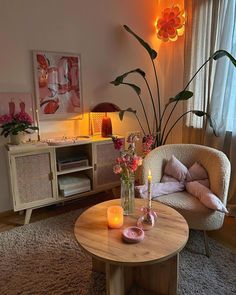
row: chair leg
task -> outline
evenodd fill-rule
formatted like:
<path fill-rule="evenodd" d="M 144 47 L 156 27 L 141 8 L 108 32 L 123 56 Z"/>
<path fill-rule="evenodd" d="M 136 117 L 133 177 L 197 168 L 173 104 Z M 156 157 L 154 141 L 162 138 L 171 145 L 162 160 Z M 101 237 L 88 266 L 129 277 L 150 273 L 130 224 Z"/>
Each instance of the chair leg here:
<path fill-rule="evenodd" d="M 203 234 L 204 232 L 204 238 L 205 248 L 206 256 L 209 257 L 210 257 L 210 253 L 208 241 L 208 237 L 206 232 L 204 229 Z"/>

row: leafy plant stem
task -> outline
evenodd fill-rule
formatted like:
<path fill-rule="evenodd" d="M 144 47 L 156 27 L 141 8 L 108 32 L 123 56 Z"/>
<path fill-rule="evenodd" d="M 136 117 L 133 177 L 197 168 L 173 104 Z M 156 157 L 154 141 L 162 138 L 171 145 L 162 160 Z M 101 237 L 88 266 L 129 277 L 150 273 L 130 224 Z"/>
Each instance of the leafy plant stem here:
<path fill-rule="evenodd" d="M 141 124 L 141 123 L 136 113 L 135 114 L 136 118 L 142 130 L 143 134 L 145 134 L 145 131 Z"/>
<path fill-rule="evenodd" d="M 176 120 L 167 133 L 163 141 L 163 146 L 165 144 L 168 137 L 171 131 L 175 126 L 178 122 L 179 121 L 183 118 L 181 117 L 183 117 L 189 113 L 193 111 L 191 110 L 188 111 L 184 113 Z M 163 136 L 162 137 L 163 139 Z"/>
<path fill-rule="evenodd" d="M 179 101 L 180 100 L 177 100 L 172 108 L 172 109 L 168 117 L 163 130 L 161 141 L 161 143 L 164 137 L 164 134 L 167 127 L 169 121 Z M 212 58 L 212 56 L 206 60 L 193 76 L 186 85 L 183 90 L 184 91 L 185 91 L 196 76 L 199 72 Z M 164 111 L 163 113 L 164 115 L 164 113 L 166 109 L 166 107 Z M 164 145 L 165 143 L 165 139 L 163 143 Z M 169 135 L 169 131 L 167 134 Z M 187 113 L 182 114 L 184 115 Z"/>
<path fill-rule="evenodd" d="M 147 79 L 144 77 L 145 82 L 148 89 L 150 95 L 153 108 L 155 120 L 156 126 L 156 130 L 158 130 L 158 124 L 157 117 L 156 108 L 155 108 L 153 96 L 149 85 Z"/>
<path fill-rule="evenodd" d="M 147 116 L 146 112 L 142 99 L 140 95 L 135 91 L 135 92 L 139 98 L 140 102 L 142 106 L 146 121 L 148 129 L 149 134 L 151 134 L 151 131 Z M 129 83 L 123 83 L 125 82 L 121 83 L 121 84 L 130 86 Z"/>
<path fill-rule="evenodd" d="M 197 71 L 190 80 L 185 87 L 183 91 L 185 91 L 196 76 L 200 70 L 212 59 L 212 55 L 211 57 L 209 57 Z"/>
<path fill-rule="evenodd" d="M 157 88 L 157 92 L 158 106 L 158 115 L 160 119 L 161 116 L 161 111 L 160 100 L 160 96 L 159 85 L 157 73 L 153 59 L 151 59 L 152 63 L 155 76 L 155 79 Z M 161 127 L 160 125 L 159 127 L 157 123 L 157 132 Z"/>

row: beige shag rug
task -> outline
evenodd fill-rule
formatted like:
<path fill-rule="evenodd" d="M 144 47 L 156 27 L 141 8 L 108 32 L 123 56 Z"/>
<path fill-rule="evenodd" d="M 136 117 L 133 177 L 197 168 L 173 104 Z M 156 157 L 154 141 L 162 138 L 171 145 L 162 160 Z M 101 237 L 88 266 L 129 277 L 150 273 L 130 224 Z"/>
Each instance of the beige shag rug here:
<path fill-rule="evenodd" d="M 0 295 L 105 295 L 105 275 L 91 272 L 91 258 L 80 249 L 74 237 L 73 230 L 75 221 L 80 214 L 82 210 L 76 210 L 62 215 L 20 227 L 0 234 Z M 179 295 L 190 295 L 194 294 L 205 295 L 231 295 L 236 294 L 236 255 L 213 240 L 209 239 L 210 246 L 212 254 L 208 259 L 204 254 L 204 246 L 203 237 L 200 232 L 191 232 L 189 241 L 185 249 L 181 252 L 180 261 Z M 149 295 L 147 291 L 145 293 L 136 286 L 131 290 L 130 294 L 135 295 L 143 294 Z"/>

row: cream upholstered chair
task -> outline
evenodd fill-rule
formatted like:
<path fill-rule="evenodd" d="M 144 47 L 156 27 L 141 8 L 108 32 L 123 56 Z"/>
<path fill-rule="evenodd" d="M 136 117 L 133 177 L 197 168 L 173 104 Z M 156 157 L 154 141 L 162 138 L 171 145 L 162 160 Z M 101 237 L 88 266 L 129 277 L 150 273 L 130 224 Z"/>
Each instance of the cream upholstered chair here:
<path fill-rule="evenodd" d="M 160 182 L 166 161 L 173 155 L 187 167 L 191 167 L 196 162 L 200 163 L 207 171 L 210 184 L 210 189 L 214 194 L 220 198 L 222 202 L 226 205 L 230 176 L 231 166 L 229 160 L 223 152 L 206 146 L 191 144 L 172 144 L 160 146 L 153 150 L 145 157 L 143 165 L 143 184 L 147 178 L 149 169 L 151 170 L 153 178 L 153 182 Z M 188 224 L 190 229 L 203 230 L 204 234 L 205 247 L 207 256 L 209 256 L 209 251 L 206 231 L 219 229 L 223 224 L 225 214 L 205 207 L 197 198 L 192 196 L 188 192 L 184 191 L 158 197 L 156 200 L 172 207 L 184 216 Z"/>

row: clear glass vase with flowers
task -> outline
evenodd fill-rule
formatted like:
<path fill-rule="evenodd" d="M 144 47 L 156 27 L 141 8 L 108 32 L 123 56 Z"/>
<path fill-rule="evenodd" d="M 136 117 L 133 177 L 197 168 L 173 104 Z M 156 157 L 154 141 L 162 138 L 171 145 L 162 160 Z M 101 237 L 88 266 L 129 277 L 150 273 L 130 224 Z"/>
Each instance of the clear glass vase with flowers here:
<path fill-rule="evenodd" d="M 135 178 L 135 173 L 138 167 L 142 165 L 142 158 L 136 154 L 136 142 L 139 140 L 138 136 L 134 134 L 130 134 L 128 138 L 127 137 L 128 148 L 124 149 L 123 145 L 123 141 L 119 138 L 115 137 L 112 137 L 115 149 L 120 151 L 120 155 L 116 159 L 116 163 L 114 166 L 113 170 L 115 174 L 120 174 L 121 178 L 121 205 L 123 208 L 124 215 L 128 215 L 134 212 L 135 204 L 134 184 Z"/>

